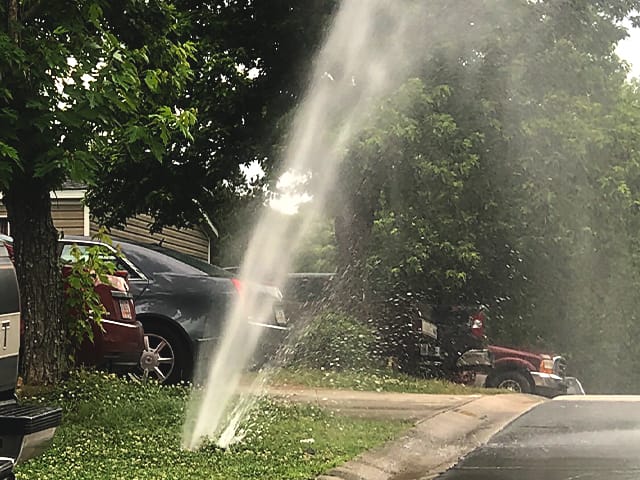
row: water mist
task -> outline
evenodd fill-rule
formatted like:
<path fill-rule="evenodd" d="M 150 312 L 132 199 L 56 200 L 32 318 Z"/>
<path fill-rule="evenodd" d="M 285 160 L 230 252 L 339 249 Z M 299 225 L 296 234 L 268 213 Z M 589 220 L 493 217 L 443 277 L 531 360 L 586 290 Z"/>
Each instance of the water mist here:
<path fill-rule="evenodd" d="M 402 7 L 388 0 L 345 0 L 339 9 L 315 62 L 308 91 L 297 111 L 290 131 L 281 171 L 310 178 L 306 190 L 314 198 L 301 227 L 292 232 L 290 218 L 266 207 L 253 232 L 239 275 L 241 279 L 251 282 L 282 285 L 301 241 L 317 215 L 321 212 L 333 184 L 341 161 L 347 153 L 348 146 L 362 130 L 376 105 L 410 75 L 410 58 L 415 47 L 409 42 L 421 33 L 413 2 L 408 2 Z M 253 397 L 248 392 L 231 408 L 241 376 L 259 341 L 259 329 L 247 329 L 247 318 L 259 323 L 273 316 L 273 306 L 251 288 L 246 288 L 235 302 L 225 323 L 223 334 L 210 365 L 198 367 L 206 373 L 205 391 L 190 404 L 183 439 L 184 448 L 197 448 L 207 437 L 224 448 L 237 439 L 243 419 L 250 409 Z M 252 388 L 259 389 L 265 381 L 260 376 Z"/>

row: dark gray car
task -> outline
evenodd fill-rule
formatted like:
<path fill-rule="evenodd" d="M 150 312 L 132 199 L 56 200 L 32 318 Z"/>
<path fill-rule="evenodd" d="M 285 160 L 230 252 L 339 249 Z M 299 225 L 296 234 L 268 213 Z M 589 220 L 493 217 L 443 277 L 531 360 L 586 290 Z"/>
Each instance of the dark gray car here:
<path fill-rule="evenodd" d="M 214 352 L 229 308 L 243 286 L 232 274 L 220 268 L 190 256 L 157 245 L 142 245 L 118 241 L 114 247 L 102 244 L 112 252 L 118 269 L 128 271 L 130 288 L 134 298 L 137 319 L 144 325 L 147 348 L 141 359 L 141 375 L 153 376 L 162 382 L 172 383 L 193 378 L 196 359 L 201 357 L 203 361 Z M 263 360 L 274 350 L 288 332 L 287 323 L 281 304 L 281 295 L 278 289 L 266 286 L 251 286 L 259 289 L 266 302 L 274 303 L 274 310 L 271 318 L 256 322 L 247 321 L 247 328 L 259 328 L 264 330 L 256 362 Z M 66 257 L 73 243 L 81 247 L 99 243 L 83 237 L 68 237 L 63 240 L 62 258 Z M 123 255 L 119 256 L 118 247 Z"/>

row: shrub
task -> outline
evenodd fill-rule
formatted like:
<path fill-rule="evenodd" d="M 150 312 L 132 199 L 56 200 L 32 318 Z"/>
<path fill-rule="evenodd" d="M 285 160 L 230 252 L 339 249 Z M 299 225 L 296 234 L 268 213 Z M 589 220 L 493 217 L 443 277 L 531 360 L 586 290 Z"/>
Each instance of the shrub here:
<path fill-rule="evenodd" d="M 74 244 L 71 248 L 69 254 L 73 260 L 65 262 L 65 288 L 64 305 L 70 341 L 73 347 L 78 347 L 86 337 L 90 342 L 94 342 L 92 322 L 102 329 L 101 323 L 107 312 L 98 292 L 95 287 L 98 283 L 109 284 L 108 275 L 114 274 L 115 268 L 111 252 L 98 243 L 83 249 Z M 110 245 L 112 240 L 102 230 L 93 238 Z"/>
<path fill-rule="evenodd" d="M 293 366 L 334 370 L 347 370 L 370 369 L 378 366 L 378 360 L 374 353 L 376 347 L 377 339 L 375 332 L 371 326 L 362 324 L 352 317 L 342 313 L 332 312 L 323 312 L 314 317 L 306 326 L 299 339 L 292 357 Z"/>

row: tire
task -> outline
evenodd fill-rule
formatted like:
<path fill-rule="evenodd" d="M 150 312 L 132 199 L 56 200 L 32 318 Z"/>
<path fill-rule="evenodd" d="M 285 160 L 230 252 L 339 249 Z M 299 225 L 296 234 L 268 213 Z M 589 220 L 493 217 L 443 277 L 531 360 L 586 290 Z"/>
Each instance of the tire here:
<path fill-rule="evenodd" d="M 150 377 L 156 379 L 159 383 L 168 384 L 173 384 L 183 381 L 187 381 L 191 380 L 193 359 L 189 349 L 185 342 L 177 331 L 168 324 L 155 321 L 148 321 L 142 320 L 145 337 L 145 350 L 157 353 L 155 368 L 151 368 L 147 371 L 140 369 L 140 374 L 145 380 Z"/>
<path fill-rule="evenodd" d="M 507 389 L 519 393 L 532 393 L 533 389 L 531 383 L 525 374 L 519 371 L 514 370 L 512 371 L 507 371 L 496 374 L 488 383 L 490 387 L 497 388 Z"/>

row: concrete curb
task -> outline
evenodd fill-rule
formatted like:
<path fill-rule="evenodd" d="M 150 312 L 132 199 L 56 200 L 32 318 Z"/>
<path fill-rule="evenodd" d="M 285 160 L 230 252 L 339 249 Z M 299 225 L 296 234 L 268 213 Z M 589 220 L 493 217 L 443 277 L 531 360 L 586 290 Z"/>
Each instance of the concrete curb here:
<path fill-rule="evenodd" d="M 351 461 L 320 476 L 317 480 L 403 480 L 430 479 L 454 465 L 458 459 L 485 442 L 509 423 L 544 400 L 543 398 L 519 394 L 505 394 L 472 398 L 467 402 L 447 410 L 438 412 L 427 418 L 421 420 L 403 436 L 380 447 L 368 451 Z"/>

